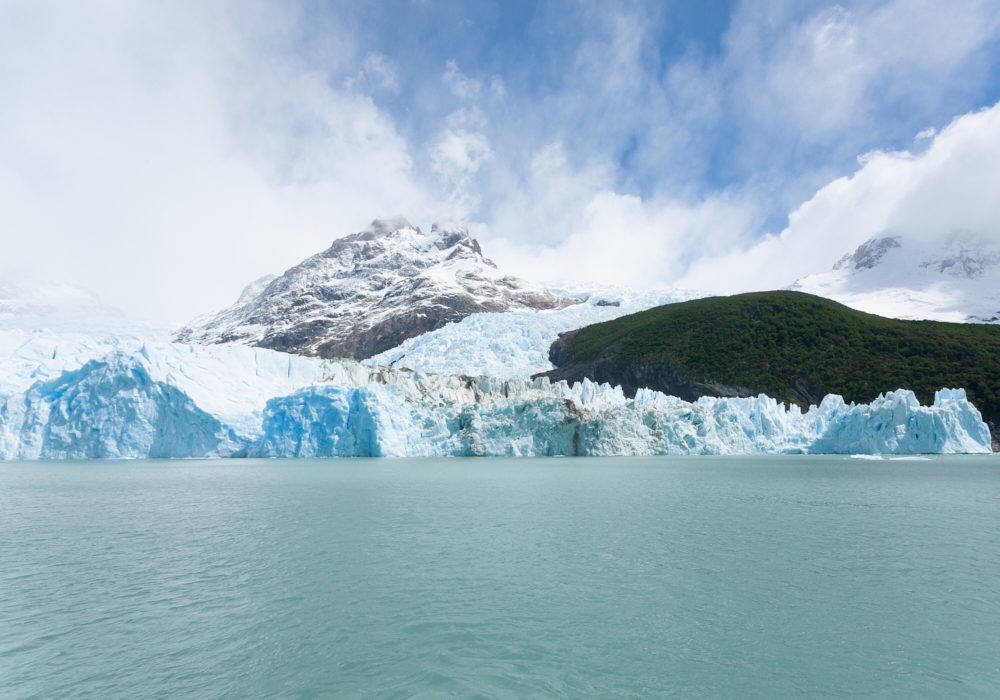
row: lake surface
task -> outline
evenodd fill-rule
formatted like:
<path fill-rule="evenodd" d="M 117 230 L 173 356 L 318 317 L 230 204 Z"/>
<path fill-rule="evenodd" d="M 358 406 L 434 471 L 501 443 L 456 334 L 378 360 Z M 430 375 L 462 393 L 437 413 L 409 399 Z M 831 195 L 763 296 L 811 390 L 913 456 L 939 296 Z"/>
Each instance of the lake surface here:
<path fill-rule="evenodd" d="M 928 461 L 864 461 L 838 457 L 124 462 L 0 464 L 0 698 L 659 698 L 1000 698 L 1000 457 L 936 457 Z"/>

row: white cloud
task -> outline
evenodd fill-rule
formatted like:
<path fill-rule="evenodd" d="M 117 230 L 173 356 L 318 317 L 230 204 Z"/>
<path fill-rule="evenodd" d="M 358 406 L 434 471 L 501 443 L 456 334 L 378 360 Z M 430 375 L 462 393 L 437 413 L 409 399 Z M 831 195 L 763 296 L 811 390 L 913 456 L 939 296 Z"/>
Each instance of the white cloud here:
<path fill-rule="evenodd" d="M 286 268 L 380 215 L 402 214 L 422 223 L 447 215 L 475 216 L 488 254 L 525 276 L 590 278 L 647 287 L 675 283 L 720 290 L 779 286 L 822 268 L 882 227 L 968 219 L 990 192 L 999 156 L 990 140 L 987 113 L 967 117 L 941 132 L 921 131 L 920 155 L 872 153 L 853 177 L 837 179 L 796 210 L 785 233 L 759 241 L 755 236 L 777 197 L 802 199 L 833 177 L 828 156 L 803 158 L 805 175 L 786 165 L 812 143 L 824 142 L 853 158 L 881 128 L 880 104 L 942 104 L 954 86 L 977 85 L 986 62 L 976 58 L 998 31 L 993 0 L 892 0 L 800 15 L 797 2 L 746 0 L 735 13 L 719 57 L 692 54 L 661 66 L 648 15 L 585 7 L 591 26 L 553 92 L 525 95 L 496 75 L 481 82 L 465 75 L 453 59 L 427 77 L 420 99 L 438 106 L 448 91 L 465 104 L 440 120 L 406 125 L 412 144 L 368 94 L 399 90 L 398 66 L 385 54 L 356 46 L 356 32 L 331 28 L 321 71 L 293 45 L 302 18 L 280 2 L 66 3 L 38 0 L 0 3 L 0 274 L 25 273 L 79 281 L 115 305 L 180 320 L 229 303 L 249 279 Z M 730 165 L 756 174 L 746 182 L 713 191 L 704 178 L 720 142 L 738 154 Z M 622 166 L 621 151 L 634 138 L 633 171 Z M 935 122 L 921 106 L 911 132 Z"/>
<path fill-rule="evenodd" d="M 933 108 L 956 88 L 979 79 L 978 70 L 987 64 L 975 58 L 996 36 L 1000 22 L 995 3 L 982 0 L 955 0 L 949 3 L 932 0 L 895 0 L 875 6 L 862 5 L 850 11 L 836 4 L 798 21 L 793 20 L 796 5 L 764 0 L 747 0 L 736 12 L 726 40 L 725 70 L 733 102 L 745 110 L 745 120 L 766 128 L 787 129 L 806 142 L 836 138 L 846 130 L 862 135 L 861 126 L 871 123 L 879 107 L 904 98 L 909 107 Z"/>
<path fill-rule="evenodd" d="M 984 47 L 998 34 L 998 17 L 988 1 L 962 0 L 947 4 L 930 0 L 894 0 L 880 5 L 832 6 L 803 15 L 797 2 L 746 0 L 735 13 L 718 61 L 693 53 L 668 66 L 660 83 L 649 70 L 649 24 L 640 13 L 604 12 L 602 29 L 579 46 L 569 89 L 546 102 L 546 125 L 563 124 L 574 152 L 549 145 L 537 148 L 522 172 L 500 159 L 490 170 L 493 204 L 488 226 L 480 231 L 494 257 L 532 278 L 587 277 L 650 286 L 676 283 L 721 291 L 782 286 L 823 268 L 874 233 L 860 234 L 889 219 L 904 180 L 915 176 L 907 164 L 921 155 L 869 154 L 858 176 L 834 181 L 792 215 L 793 243 L 759 235 L 762 221 L 780 206 L 795 207 L 838 173 L 863 148 L 895 139 L 900 120 L 886 119 L 884 112 L 902 103 L 922 115 L 934 113 L 954 90 L 980 81 Z M 721 135 L 733 169 L 748 168 L 748 179 L 716 191 L 699 186 L 705 158 Z M 620 123 L 639 133 L 638 150 L 629 156 L 659 178 L 642 198 L 616 158 L 628 132 L 615 131 Z M 946 197 L 930 197 L 941 212 L 957 211 Z M 981 181 L 968 183 L 980 198 L 991 198 Z"/>
<path fill-rule="evenodd" d="M 477 81 L 469 78 L 459 70 L 457 63 L 453 60 L 446 61 L 446 69 L 443 75 L 443 80 L 450 88 L 453 94 L 461 99 L 472 100 L 478 97 L 481 90 L 481 84 Z"/>
<path fill-rule="evenodd" d="M 727 233 L 738 232 L 746 227 L 753 214 L 752 208 L 723 196 L 710 198 L 695 204 L 676 201 L 644 202 L 637 197 L 601 190 L 587 203 L 579 217 L 577 229 L 554 246 L 511 244 L 504 240 L 492 240 L 488 250 L 496 261 L 526 277 L 537 280 L 576 279 L 624 285 L 640 289 L 664 287 L 684 270 L 686 259 L 704 249 L 705 244 L 713 247 L 723 245 Z"/>
<path fill-rule="evenodd" d="M 477 172 L 484 162 L 492 156 L 488 140 L 482 134 L 461 130 L 455 131 L 448 129 L 434 146 L 432 150 L 433 161 L 436 169 L 451 181 L 456 181 Z"/>
<path fill-rule="evenodd" d="M 453 217 L 466 217 L 478 205 L 478 198 L 470 192 L 470 183 L 477 172 L 493 155 L 488 139 L 481 133 L 448 128 L 432 146 L 430 150 L 432 169 L 444 179 L 450 193 L 446 211 L 438 212 Z"/>
<path fill-rule="evenodd" d="M 367 75 L 377 77 L 381 82 L 382 86 L 387 89 L 394 90 L 398 89 L 396 70 L 395 66 L 392 61 L 382 54 L 375 52 L 370 52 L 366 57 L 362 63 L 362 68 Z"/>
<path fill-rule="evenodd" d="M 872 152 L 860 158 L 858 172 L 832 181 L 790 214 L 788 227 L 779 235 L 755 238 L 761 212 L 753 193 L 725 192 L 690 202 L 657 195 L 645 200 L 613 191 L 610 168 L 596 165 L 574 172 L 558 146 L 551 146 L 537 156 L 524 186 L 514 192 L 495 218 L 496 224 L 479 230 L 493 259 L 522 275 L 536 280 L 562 278 L 588 279 L 646 288 L 670 285 L 727 293 L 784 287 L 806 275 L 828 270 L 837 259 L 872 237 L 890 231 L 916 239 L 935 239 L 955 230 L 966 230 L 1000 243 L 1000 201 L 995 192 L 1000 176 L 1000 105 L 961 117 L 935 135 L 927 149 L 918 154 L 907 152 Z"/>
<path fill-rule="evenodd" d="M 562 148 L 557 143 L 541 151 L 532 162 L 531 174 L 524 186 L 510 196 L 496 216 L 497 225 L 479 230 L 488 254 L 504 267 L 533 280 L 577 279 L 629 285 L 638 288 L 665 286 L 682 274 L 692 258 L 710 251 L 721 252 L 738 240 L 738 236 L 751 228 L 757 213 L 752 203 L 724 193 L 694 203 L 659 196 L 645 201 L 636 196 L 616 193 L 611 185 L 611 167 L 597 163 L 576 171 L 568 163 Z"/>
<path fill-rule="evenodd" d="M 955 230 L 967 230 L 1000 243 L 1000 199 L 996 195 L 996 183 L 1000 181 L 1000 105 L 960 117 L 936 135 L 927 150 L 917 155 L 907 152 L 874 152 L 861 159 L 862 166 L 854 175 L 831 182 L 789 216 L 789 226 L 780 234 L 723 255 L 709 255 L 695 262 L 688 273 L 677 282 L 683 286 L 706 287 L 723 292 L 783 287 L 806 275 L 827 270 L 839 258 L 873 236 L 890 231 L 925 240 L 936 238 Z"/>
<path fill-rule="evenodd" d="M 399 88 L 396 65 L 393 61 L 383 54 L 376 52 L 369 52 L 361 63 L 361 69 L 356 76 L 345 80 L 344 84 L 346 88 L 353 89 L 364 84 L 373 85 L 392 92 L 397 92 Z"/>
<path fill-rule="evenodd" d="M 403 213 L 430 219 L 440 206 L 414 175 L 408 144 L 367 96 L 332 89 L 324 77 L 297 63 L 286 42 L 296 19 L 279 4 L 156 2 L 66 4 L 40 1 L 0 4 L 0 274 L 75 281 L 99 293 L 105 301 L 135 314 L 181 320 L 231 303 L 247 281 L 268 272 L 279 272 L 383 213 Z M 348 40 L 342 56 L 330 58 L 347 66 L 352 60 Z"/>
<path fill-rule="evenodd" d="M 446 209 L 439 214 L 457 218 L 468 218 L 482 200 L 476 190 L 475 177 L 483 165 L 494 157 L 490 142 L 484 131 L 489 125 L 484 111 L 476 106 L 454 110 L 444 119 L 446 127 L 429 146 L 430 168 L 441 177 L 449 194 Z M 461 99 L 475 102 L 481 92 L 481 84 L 462 74 L 454 60 L 448 60 L 443 78 L 453 94 Z M 498 83 L 495 77 L 490 89 L 496 97 Z M 503 91 L 502 80 L 498 87 Z"/>
<path fill-rule="evenodd" d="M 505 99 L 507 94 L 507 89 L 503 80 L 500 76 L 494 75 L 491 79 L 490 86 L 490 90 L 493 97 L 501 101 Z"/>

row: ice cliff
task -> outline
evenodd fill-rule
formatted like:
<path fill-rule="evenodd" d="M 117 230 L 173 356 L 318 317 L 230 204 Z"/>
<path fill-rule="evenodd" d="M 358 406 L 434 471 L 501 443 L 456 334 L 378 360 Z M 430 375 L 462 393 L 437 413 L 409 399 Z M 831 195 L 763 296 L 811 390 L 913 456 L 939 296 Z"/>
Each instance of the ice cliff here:
<path fill-rule="evenodd" d="M 940 390 L 932 406 L 921 406 L 910 391 L 889 392 L 868 405 L 847 405 L 834 395 L 804 413 L 794 406 L 790 409 L 765 396 L 743 399 L 704 399 L 691 403 L 644 389 L 628 400 L 618 389 L 585 381 L 571 387 L 562 382 L 436 374 L 364 365 L 348 360 L 322 360 L 243 346 L 198 346 L 130 341 L 114 344 L 90 343 L 52 333 L 36 332 L 0 336 L 0 455 L 4 458 L 311 456 L 586 455 L 808 453 L 894 453 L 990 452 L 990 432 L 962 390 Z"/>

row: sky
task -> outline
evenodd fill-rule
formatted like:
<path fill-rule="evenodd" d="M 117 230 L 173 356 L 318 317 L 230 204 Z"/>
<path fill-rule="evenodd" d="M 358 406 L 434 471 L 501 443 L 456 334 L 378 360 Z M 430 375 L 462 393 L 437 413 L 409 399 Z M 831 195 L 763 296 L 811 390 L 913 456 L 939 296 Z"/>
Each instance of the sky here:
<path fill-rule="evenodd" d="M 427 230 L 435 220 L 462 219 L 501 268 L 531 280 L 576 279 L 644 287 L 684 286 L 723 293 L 782 287 L 807 274 L 819 272 L 872 236 L 891 229 L 931 235 L 962 227 L 1000 240 L 1000 2 L 979 0 L 858 2 L 673 0 L 520 2 L 409 0 L 379 2 L 299 1 L 0 0 L 0 281 L 77 283 L 132 315 L 181 322 L 232 303 L 248 281 L 283 270 L 379 217 L 401 215 Z"/>

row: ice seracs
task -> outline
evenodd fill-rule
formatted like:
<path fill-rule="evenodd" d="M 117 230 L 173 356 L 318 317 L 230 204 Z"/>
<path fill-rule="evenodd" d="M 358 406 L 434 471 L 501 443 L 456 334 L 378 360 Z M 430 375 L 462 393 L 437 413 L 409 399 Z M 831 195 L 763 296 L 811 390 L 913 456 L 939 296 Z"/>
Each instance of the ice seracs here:
<path fill-rule="evenodd" d="M 475 313 L 557 309 L 579 301 L 558 296 L 499 271 L 494 263 L 483 256 L 480 246 L 459 223 L 435 224 L 428 234 L 403 219 L 376 220 L 365 231 L 336 240 L 331 247 L 274 278 L 263 278 L 249 285 L 232 308 L 194 320 L 176 334 L 177 342 L 202 344 L 237 343 L 313 356 L 364 359 L 398 345 L 403 341 Z"/>
<path fill-rule="evenodd" d="M 554 368 L 549 358 L 550 347 L 561 333 L 665 304 L 674 303 L 707 296 L 706 292 L 678 289 L 639 292 L 619 286 L 586 284 L 562 281 L 549 283 L 543 286 L 558 297 L 583 299 L 580 303 L 562 309 L 546 311 L 512 311 L 501 314 L 475 314 L 404 342 L 398 346 L 365 360 L 365 364 L 394 366 L 441 374 L 487 375 L 496 377 L 525 379 Z"/>
<path fill-rule="evenodd" d="M 1000 323 L 1000 246 L 995 239 L 969 230 L 957 230 L 938 237 L 909 235 L 902 232 L 888 231 L 871 239 L 836 263 L 830 271 L 801 278 L 790 288 L 829 298 L 866 312 L 899 319 L 922 319 L 957 322 Z"/>
<path fill-rule="evenodd" d="M 363 365 L 349 360 L 324 360 L 235 345 L 204 347 L 145 342 L 136 347 L 127 344 L 92 357 L 106 348 L 78 344 L 78 357 L 65 360 L 66 370 L 33 376 L 27 361 L 18 366 L 28 376 L 0 377 L 0 458 L 64 458 L 390 456 L 721 454 L 786 453 L 792 452 L 894 454 L 990 451 L 990 433 L 962 390 L 941 390 L 931 406 L 921 406 L 909 391 L 890 392 L 867 405 L 848 405 L 831 395 L 805 413 L 766 397 L 686 401 L 644 389 L 628 400 L 620 389 L 587 381 L 570 386 L 564 382 L 443 375 Z"/>

